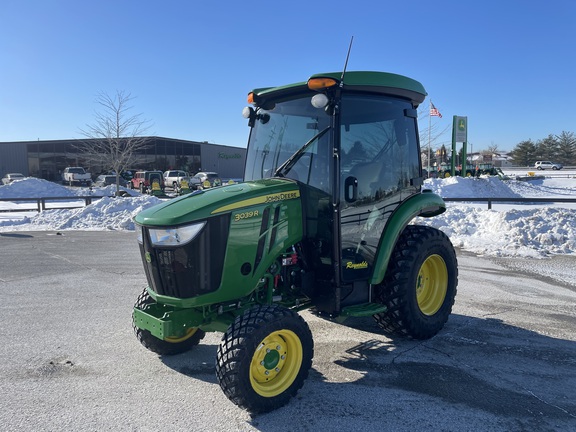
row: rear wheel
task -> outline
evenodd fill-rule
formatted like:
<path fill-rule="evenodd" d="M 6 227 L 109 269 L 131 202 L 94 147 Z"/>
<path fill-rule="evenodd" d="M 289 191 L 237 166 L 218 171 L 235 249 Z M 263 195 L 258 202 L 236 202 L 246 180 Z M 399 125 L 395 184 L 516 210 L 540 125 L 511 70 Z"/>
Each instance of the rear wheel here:
<path fill-rule="evenodd" d="M 416 339 L 428 339 L 442 329 L 450 314 L 455 299 L 458 273 L 456 254 L 448 237 L 441 231 L 431 227 L 414 225 L 408 225 L 401 235 L 393 251 L 384 280 L 377 288 L 377 295 L 380 302 L 387 306 L 387 311 L 373 316 L 377 322 L 386 332 L 410 337 Z"/>
<path fill-rule="evenodd" d="M 205 332 L 198 328 L 191 328 L 186 332 L 184 336 L 177 338 L 166 338 L 162 340 L 155 337 L 149 331 L 138 328 L 133 321 L 133 329 L 137 338 L 144 347 L 151 351 L 161 355 L 173 355 L 182 353 L 188 351 L 194 346 L 199 344 L 200 340 L 204 338 Z M 146 306 L 154 303 L 154 299 L 151 298 L 147 290 L 148 289 L 144 289 L 137 299 L 134 308 L 142 309 Z"/>
<path fill-rule="evenodd" d="M 217 353 L 216 374 L 223 391 L 232 402 L 253 413 L 267 412 L 285 405 L 300 389 L 308 375 L 313 356 L 313 340 L 309 327 L 298 313 L 282 307 L 273 305 L 253 307 L 236 319 L 224 335 Z"/>

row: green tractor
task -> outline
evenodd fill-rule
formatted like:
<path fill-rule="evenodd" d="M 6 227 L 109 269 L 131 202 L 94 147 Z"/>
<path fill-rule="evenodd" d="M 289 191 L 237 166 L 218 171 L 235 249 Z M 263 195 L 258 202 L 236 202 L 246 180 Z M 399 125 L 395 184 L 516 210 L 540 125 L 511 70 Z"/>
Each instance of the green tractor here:
<path fill-rule="evenodd" d="M 161 355 L 184 353 L 199 343 L 207 331 L 224 332 L 216 357 L 216 375 L 223 392 L 234 403 L 254 414 L 270 411 L 286 404 L 301 388 L 311 368 L 314 348 L 311 330 L 298 312 L 305 309 L 340 324 L 348 317 L 373 317 L 384 332 L 416 339 L 428 339 L 442 329 L 451 312 L 456 292 L 458 271 L 455 251 L 447 235 L 434 228 L 413 224 L 415 217 L 433 217 L 446 211 L 442 198 L 423 188 L 416 108 L 427 96 L 422 84 L 404 76 L 377 71 L 316 74 L 305 82 L 253 90 L 247 98 L 251 105 L 242 111 L 251 129 L 243 183 L 199 190 L 143 211 L 135 217 L 141 254 L 148 284 L 137 300 L 133 312 L 133 325 L 138 340 L 148 349 Z"/>

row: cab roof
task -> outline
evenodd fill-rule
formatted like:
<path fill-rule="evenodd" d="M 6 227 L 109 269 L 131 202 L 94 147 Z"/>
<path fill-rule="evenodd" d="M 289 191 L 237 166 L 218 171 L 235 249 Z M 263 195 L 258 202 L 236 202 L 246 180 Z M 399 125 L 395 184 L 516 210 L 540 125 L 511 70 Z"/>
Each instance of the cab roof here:
<path fill-rule="evenodd" d="M 342 89 L 345 91 L 356 91 L 386 94 L 400 97 L 408 99 L 416 106 L 423 102 L 427 94 L 422 84 L 415 80 L 402 75 L 384 72 L 364 71 L 347 71 L 344 75 Z M 308 91 L 307 81 L 276 87 L 255 88 L 252 92 L 258 99 L 266 99 L 270 97 L 293 93 L 300 91 Z M 342 76 L 342 72 L 330 72 L 312 75 L 309 79 L 320 78 L 332 78 L 340 83 Z"/>

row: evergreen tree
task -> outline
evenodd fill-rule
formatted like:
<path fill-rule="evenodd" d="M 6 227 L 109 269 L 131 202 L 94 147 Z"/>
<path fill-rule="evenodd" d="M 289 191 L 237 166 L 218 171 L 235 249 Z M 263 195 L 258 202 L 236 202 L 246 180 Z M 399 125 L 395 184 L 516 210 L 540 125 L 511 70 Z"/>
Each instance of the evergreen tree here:
<path fill-rule="evenodd" d="M 556 136 L 558 145 L 557 161 L 555 161 L 565 165 L 574 165 L 576 162 L 576 135 L 572 132 L 563 131 L 560 135 Z"/>
<path fill-rule="evenodd" d="M 517 165 L 522 166 L 532 166 L 536 160 L 537 147 L 532 140 L 528 140 L 518 143 L 510 153 L 511 156 Z"/>
<path fill-rule="evenodd" d="M 558 141 L 554 135 L 550 134 L 547 138 L 538 141 L 536 145 L 537 149 L 537 154 L 536 160 L 550 160 L 554 161 L 557 159 L 558 151 Z"/>

